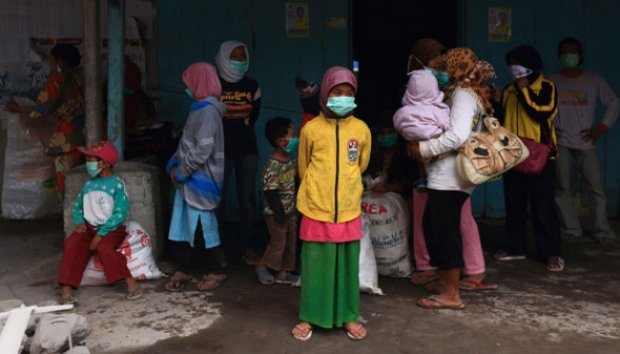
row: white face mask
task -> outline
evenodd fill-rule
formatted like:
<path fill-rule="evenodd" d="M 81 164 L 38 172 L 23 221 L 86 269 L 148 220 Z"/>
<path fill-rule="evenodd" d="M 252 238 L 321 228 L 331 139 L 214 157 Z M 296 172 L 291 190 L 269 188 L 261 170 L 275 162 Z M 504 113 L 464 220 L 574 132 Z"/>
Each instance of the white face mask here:
<path fill-rule="evenodd" d="M 511 75 L 514 79 L 518 79 L 524 77 L 525 77 L 533 73 L 533 71 L 532 70 L 520 65 L 511 65 L 510 64 L 509 69 Z"/>

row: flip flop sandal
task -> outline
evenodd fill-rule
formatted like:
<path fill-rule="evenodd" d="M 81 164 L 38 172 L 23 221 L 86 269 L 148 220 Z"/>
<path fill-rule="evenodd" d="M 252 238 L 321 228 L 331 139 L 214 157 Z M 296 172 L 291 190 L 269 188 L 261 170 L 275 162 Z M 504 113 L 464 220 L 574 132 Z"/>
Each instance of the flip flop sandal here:
<path fill-rule="evenodd" d="M 303 326 L 303 323 L 300 323 L 295 326 L 291 332 L 292 336 L 297 340 L 304 342 L 308 341 L 311 337 L 313 333 L 313 329 L 311 325 L 307 323 L 307 327 Z M 295 333 L 296 329 L 298 332 L 298 334 Z"/>
<path fill-rule="evenodd" d="M 547 269 L 550 271 L 554 272 L 558 272 L 563 271 L 564 267 L 564 261 L 561 257 L 553 256 L 549 258 L 547 265 Z"/>
<path fill-rule="evenodd" d="M 136 286 L 135 288 L 127 289 L 126 299 L 130 301 L 134 301 L 139 299 L 143 297 L 143 292 L 140 286 Z"/>
<path fill-rule="evenodd" d="M 426 273 L 423 271 L 418 271 L 420 272 L 416 272 L 411 276 L 410 281 L 412 284 L 417 285 L 423 286 L 434 281 L 438 279 L 438 275 L 435 273 Z"/>
<path fill-rule="evenodd" d="M 255 271 L 259 282 L 264 285 L 270 285 L 274 284 L 275 280 L 275 279 L 272 273 L 267 269 L 259 269 Z"/>
<path fill-rule="evenodd" d="M 464 309 L 466 306 L 462 303 L 454 305 L 452 304 L 447 304 L 441 300 L 437 295 L 433 295 L 419 300 L 418 299 L 417 305 L 422 308 L 427 309 L 448 309 L 457 310 Z"/>
<path fill-rule="evenodd" d="M 202 279 L 204 280 L 198 282 L 196 285 L 197 290 L 201 292 L 205 292 L 216 289 L 217 288 L 221 285 L 223 280 L 209 279 Z M 201 287 L 201 284 L 205 284 L 203 285 Z"/>
<path fill-rule="evenodd" d="M 286 284 L 291 285 L 297 282 L 299 278 L 299 277 L 290 273 L 287 273 L 286 276 L 282 277 L 275 277 L 275 283 L 280 284 Z"/>
<path fill-rule="evenodd" d="M 78 304 L 77 298 L 76 298 L 72 295 L 68 296 L 61 296 L 59 300 L 59 304 L 62 305 L 72 305 L 77 306 Z"/>
<path fill-rule="evenodd" d="M 219 275 L 203 275 L 202 278 L 204 280 L 208 280 L 222 282 L 226 280 L 227 279 L 227 275 L 226 274 L 223 274 Z"/>
<path fill-rule="evenodd" d="M 345 330 L 348 337 L 353 340 L 361 340 L 367 337 L 367 332 L 365 328 L 360 324 L 358 323 L 354 323 L 356 324 L 351 324 L 345 325 Z"/>
<path fill-rule="evenodd" d="M 473 280 L 464 279 L 459 282 L 459 289 L 465 291 L 476 291 L 491 290 L 495 290 L 498 288 L 498 284 L 478 282 Z"/>
<path fill-rule="evenodd" d="M 179 276 L 174 276 L 174 275 L 165 283 L 164 287 L 167 291 L 172 292 L 178 292 L 182 291 L 185 287 L 187 283 L 189 283 L 192 279 L 193 278 L 189 275 Z"/>

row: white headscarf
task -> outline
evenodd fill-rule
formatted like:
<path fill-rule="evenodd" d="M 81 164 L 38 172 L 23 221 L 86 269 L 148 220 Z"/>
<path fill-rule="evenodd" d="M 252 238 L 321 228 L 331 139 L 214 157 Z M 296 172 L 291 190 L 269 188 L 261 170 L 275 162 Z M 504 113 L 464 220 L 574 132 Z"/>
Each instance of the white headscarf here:
<path fill-rule="evenodd" d="M 220 44 L 220 49 L 218 53 L 215 58 L 216 65 L 218 69 L 218 72 L 221 78 L 230 83 L 234 83 L 240 81 L 249 67 L 249 53 L 245 44 L 237 41 L 227 41 Z M 238 73 L 232 69 L 229 62 L 231 52 L 236 48 L 242 46 L 246 53 L 248 65 L 243 73 Z"/>

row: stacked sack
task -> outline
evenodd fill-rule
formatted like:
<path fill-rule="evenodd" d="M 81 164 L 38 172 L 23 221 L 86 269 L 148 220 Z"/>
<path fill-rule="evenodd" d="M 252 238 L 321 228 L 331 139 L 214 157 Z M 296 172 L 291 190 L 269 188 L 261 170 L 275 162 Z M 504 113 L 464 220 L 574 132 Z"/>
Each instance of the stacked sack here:
<path fill-rule="evenodd" d="M 404 199 L 399 194 L 391 192 L 381 194 L 379 193 L 367 192 L 363 194 L 362 209 L 364 214 L 370 221 L 369 229 L 370 237 L 374 251 L 378 272 L 381 275 L 402 278 L 407 277 L 411 274 L 412 270 L 408 244 L 410 221 L 409 210 Z"/>

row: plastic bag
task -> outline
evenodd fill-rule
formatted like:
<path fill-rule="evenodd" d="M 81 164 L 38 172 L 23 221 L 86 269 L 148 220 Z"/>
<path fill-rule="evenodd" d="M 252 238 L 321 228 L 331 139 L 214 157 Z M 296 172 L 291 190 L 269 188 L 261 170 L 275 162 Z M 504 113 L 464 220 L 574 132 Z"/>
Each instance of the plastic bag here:
<path fill-rule="evenodd" d="M 55 124 L 52 120 L 40 119 L 35 119 L 3 111 L 2 113 L 7 125 L 7 142 L 6 146 L 2 200 L 2 216 L 11 219 L 34 219 L 61 212 L 61 206 L 53 186 L 43 186 L 42 182 L 53 176 L 53 160 L 45 154 L 45 141 L 51 136 Z"/>
<path fill-rule="evenodd" d="M 390 192 L 382 194 L 368 192 L 363 195 L 362 208 L 364 213 L 370 221 L 370 234 L 376 260 L 378 272 L 381 275 L 401 278 L 408 277 L 412 271 L 408 242 L 409 229 L 410 225 L 409 210 L 404 200 L 400 195 Z"/>
<path fill-rule="evenodd" d="M 152 249 L 149 235 L 144 230 L 137 222 L 129 221 L 125 223 L 126 229 L 126 238 L 120 246 L 117 251 L 123 254 L 127 260 L 127 266 L 133 277 L 137 280 L 158 279 L 165 275 L 158 269 L 152 254 Z M 101 262 L 97 254 L 94 254 L 89 261 L 81 282 L 81 286 L 89 286 L 106 285 L 106 281 Z"/>
<path fill-rule="evenodd" d="M 378 279 L 377 266 L 371 239 L 370 234 L 370 220 L 367 215 L 363 214 L 362 217 L 362 225 L 363 235 L 360 242 L 359 273 L 359 283 L 360 291 L 375 295 L 384 295 L 383 291 L 378 286 Z"/>

